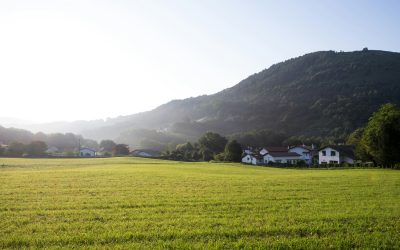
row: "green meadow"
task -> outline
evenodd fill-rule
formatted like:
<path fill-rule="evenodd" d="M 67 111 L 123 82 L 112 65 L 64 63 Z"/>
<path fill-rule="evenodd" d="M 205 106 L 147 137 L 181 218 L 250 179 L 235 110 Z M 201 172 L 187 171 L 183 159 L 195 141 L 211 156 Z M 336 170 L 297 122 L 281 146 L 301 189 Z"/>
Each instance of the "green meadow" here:
<path fill-rule="evenodd" d="M 80 159 L 0 159 L 0 248 L 57 248 L 184 249 L 238 249 L 293 248 L 297 249 L 400 248 L 400 171 L 381 169 L 290 169 L 248 166 L 239 164 L 189 163 L 136 158 Z"/>

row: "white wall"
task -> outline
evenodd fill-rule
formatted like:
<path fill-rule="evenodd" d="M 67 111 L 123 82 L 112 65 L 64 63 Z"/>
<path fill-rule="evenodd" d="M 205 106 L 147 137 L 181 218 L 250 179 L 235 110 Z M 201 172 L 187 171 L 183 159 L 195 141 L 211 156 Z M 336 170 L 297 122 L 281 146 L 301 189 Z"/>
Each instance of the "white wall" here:
<path fill-rule="evenodd" d="M 276 163 L 276 162 L 285 163 L 291 163 L 292 160 L 299 160 L 302 158 L 299 156 L 292 156 L 278 157 L 274 157 L 268 154 L 264 156 L 264 163 L 267 163 L 271 162 Z"/>
<path fill-rule="evenodd" d="M 257 158 L 253 156 L 249 155 L 247 155 L 242 158 L 242 163 L 257 165 L 258 161 L 257 163 Z"/>
<path fill-rule="evenodd" d="M 319 152 L 319 164 L 327 163 L 327 164 L 335 162 L 338 163 L 340 163 L 340 157 L 339 152 L 331 148 L 327 147 L 328 148 L 321 149 Z M 323 156 L 322 151 L 324 151 L 326 152 L 326 156 Z M 331 152 L 335 152 L 335 156 L 331 156 Z"/>
<path fill-rule="evenodd" d="M 268 152 L 264 147 L 261 151 L 260 149 L 260 154 L 263 155 L 267 154 Z"/>
<path fill-rule="evenodd" d="M 242 159 L 242 163 L 244 163 L 251 164 L 252 162 L 252 158 L 254 158 L 250 155 L 245 155 Z"/>

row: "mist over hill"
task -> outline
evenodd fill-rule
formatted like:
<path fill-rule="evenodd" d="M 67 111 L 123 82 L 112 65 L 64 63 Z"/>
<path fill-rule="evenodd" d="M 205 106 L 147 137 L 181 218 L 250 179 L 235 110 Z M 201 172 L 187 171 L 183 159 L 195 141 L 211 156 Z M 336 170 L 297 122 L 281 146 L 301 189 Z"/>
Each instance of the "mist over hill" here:
<path fill-rule="evenodd" d="M 46 124 L 36 125 L 35 130 L 46 132 L 71 132 L 81 134 L 85 137 L 98 140 L 108 138 L 136 146 L 152 146 L 161 148 L 169 143 L 177 143 L 188 140 L 193 140 L 206 131 L 213 131 L 226 135 L 262 130 L 269 130 L 289 136 L 324 136 L 344 137 L 357 128 L 363 126 L 371 115 L 382 104 L 388 102 L 400 104 L 400 53 L 370 50 L 346 52 L 322 51 L 308 54 L 276 64 L 243 80 L 234 86 L 212 95 L 207 95 L 181 100 L 174 100 L 150 111 L 106 120 Z"/>

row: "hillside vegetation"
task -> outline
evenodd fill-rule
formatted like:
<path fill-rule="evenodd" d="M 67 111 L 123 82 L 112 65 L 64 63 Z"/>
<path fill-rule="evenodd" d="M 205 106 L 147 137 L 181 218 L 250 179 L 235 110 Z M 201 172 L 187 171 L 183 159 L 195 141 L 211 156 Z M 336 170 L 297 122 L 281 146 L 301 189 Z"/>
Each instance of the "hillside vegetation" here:
<path fill-rule="evenodd" d="M 169 134 L 182 135 L 186 137 L 197 137 L 206 131 L 214 131 L 226 135 L 234 133 L 265 129 L 284 133 L 288 136 L 298 135 L 313 136 L 327 136 L 344 137 L 359 127 L 364 126 L 371 114 L 377 110 L 380 105 L 389 102 L 400 104 L 400 53 L 377 51 L 341 52 L 325 51 L 309 54 L 280 63 L 249 77 L 233 87 L 212 95 L 173 101 L 162 106 L 152 111 L 126 117 L 116 128 L 118 132 L 125 131 L 119 139 L 129 138 L 129 133 L 135 133 L 135 129 L 141 128 L 154 129 L 162 129 Z M 129 144 L 134 141 L 124 141 Z M 98 132 L 94 129 L 93 134 Z"/>

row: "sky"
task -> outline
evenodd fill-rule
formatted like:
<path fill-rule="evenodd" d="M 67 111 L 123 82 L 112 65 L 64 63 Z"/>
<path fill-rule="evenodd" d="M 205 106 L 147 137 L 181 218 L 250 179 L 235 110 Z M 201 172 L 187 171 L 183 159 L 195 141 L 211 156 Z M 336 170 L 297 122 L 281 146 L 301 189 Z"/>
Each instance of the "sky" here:
<path fill-rule="evenodd" d="M 311 52 L 323 50 L 352 51 L 365 48 L 400 52 L 400 1 L 328 0 L 281 1 L 231 0 L 145 0 L 141 1 L 63 0 L 39 1 L 5 0 L 0 2 L 0 117 L 14 117 L 36 122 L 65 121 L 103 119 L 150 110 L 171 100 L 215 93 L 236 84 L 243 79 L 276 63 Z"/>

